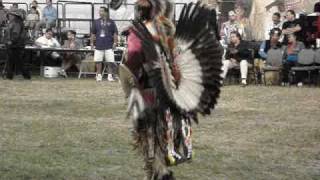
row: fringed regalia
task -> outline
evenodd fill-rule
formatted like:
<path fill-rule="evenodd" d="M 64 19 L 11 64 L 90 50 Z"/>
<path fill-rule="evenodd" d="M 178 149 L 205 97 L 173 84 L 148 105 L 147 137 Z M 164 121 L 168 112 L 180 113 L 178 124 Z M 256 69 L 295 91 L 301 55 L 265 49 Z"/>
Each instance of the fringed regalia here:
<path fill-rule="evenodd" d="M 127 53 L 120 67 L 120 79 L 128 99 L 128 112 L 133 122 L 133 130 L 134 146 L 144 156 L 146 175 L 145 179 L 150 180 L 174 179 L 172 172 L 168 171 L 168 166 L 175 165 L 191 160 L 193 155 L 191 138 L 192 132 L 191 126 L 192 122 L 198 123 L 198 114 L 209 115 L 214 108 L 220 93 L 221 81 L 221 64 L 222 49 L 213 30 L 217 27 L 210 27 L 209 22 L 212 17 L 212 11 L 200 3 L 191 3 L 184 6 L 176 26 L 170 19 L 173 6 L 169 0 L 142 0 L 149 2 L 152 6 L 153 17 L 150 21 L 134 20 L 132 26 L 128 31 L 128 46 Z M 120 6 L 117 0 L 113 4 L 116 8 Z"/>

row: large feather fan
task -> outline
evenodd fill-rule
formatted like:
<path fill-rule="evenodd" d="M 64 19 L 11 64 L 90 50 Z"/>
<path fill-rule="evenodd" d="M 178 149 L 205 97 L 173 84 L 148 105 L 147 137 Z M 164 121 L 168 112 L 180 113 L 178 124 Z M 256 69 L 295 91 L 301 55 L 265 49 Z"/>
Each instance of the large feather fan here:
<path fill-rule="evenodd" d="M 110 3 L 110 9 L 111 7 L 114 11 L 115 10 L 119 9 L 122 4 L 126 2 L 126 0 L 111 0 Z"/>
<path fill-rule="evenodd" d="M 221 68 L 222 64 L 221 59 L 222 53 L 222 49 L 211 28 L 207 27 L 208 21 L 208 13 L 211 11 L 198 3 L 197 4 L 189 3 L 183 9 L 176 27 L 176 32 L 174 37 L 175 47 L 173 52 L 173 56 L 164 50 L 165 49 L 161 43 L 156 43 L 146 27 L 142 22 L 136 21 L 133 22 L 135 32 L 141 40 L 145 56 L 147 62 L 144 68 L 148 74 L 150 84 L 157 90 L 157 97 L 159 105 L 176 109 L 182 113 L 195 114 L 199 112 L 204 115 L 210 114 L 216 103 L 220 93 L 221 81 Z"/>

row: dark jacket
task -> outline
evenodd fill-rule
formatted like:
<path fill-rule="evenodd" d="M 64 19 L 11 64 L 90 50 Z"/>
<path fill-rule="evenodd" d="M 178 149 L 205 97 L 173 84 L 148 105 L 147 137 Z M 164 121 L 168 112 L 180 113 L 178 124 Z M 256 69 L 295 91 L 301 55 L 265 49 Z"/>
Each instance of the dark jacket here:
<path fill-rule="evenodd" d="M 246 42 L 242 41 L 239 42 L 241 43 L 237 46 L 232 45 L 234 44 L 229 44 L 227 50 L 226 55 L 226 59 L 230 59 L 232 58 L 238 61 L 239 63 L 242 60 L 246 60 L 250 59 L 250 55 L 251 53 Z"/>
<path fill-rule="evenodd" d="M 7 18 L 8 10 L 3 7 L 2 8 L 0 4 L 0 27 L 5 26 L 7 22 L 8 19 Z"/>
<path fill-rule="evenodd" d="M 314 6 L 314 12 L 316 12 L 320 13 L 320 2 L 317 2 Z"/>
<path fill-rule="evenodd" d="M 19 18 L 18 17 L 15 21 L 9 22 L 8 27 L 6 34 L 6 42 L 11 48 L 24 47 L 25 45 L 25 33 L 23 21 Z"/>

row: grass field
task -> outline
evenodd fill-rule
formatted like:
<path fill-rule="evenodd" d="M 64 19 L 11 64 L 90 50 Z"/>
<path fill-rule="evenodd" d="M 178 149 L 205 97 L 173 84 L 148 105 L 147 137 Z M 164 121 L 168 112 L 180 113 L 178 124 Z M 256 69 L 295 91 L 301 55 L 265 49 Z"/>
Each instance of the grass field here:
<path fill-rule="evenodd" d="M 10 81 L 0 80 L 0 179 L 8 180 L 25 179 L 43 180 L 47 179 L 86 180 L 127 180 L 142 179 L 143 175 L 142 166 L 142 159 L 132 150 L 131 139 L 129 134 L 131 122 L 125 119 L 126 111 L 125 101 L 119 84 L 106 82 L 97 83 L 92 79 L 79 80 L 75 79 L 59 80 L 50 80 L 36 79 L 31 81 Z M 243 88 L 236 86 L 227 86 L 222 89 L 222 94 L 217 108 L 212 116 L 201 119 L 200 124 L 194 126 L 194 142 L 195 158 L 192 163 L 184 164 L 173 169 L 178 180 L 187 180 L 263 180 L 283 179 L 320 180 L 320 88 L 301 88 L 250 86 Z"/>

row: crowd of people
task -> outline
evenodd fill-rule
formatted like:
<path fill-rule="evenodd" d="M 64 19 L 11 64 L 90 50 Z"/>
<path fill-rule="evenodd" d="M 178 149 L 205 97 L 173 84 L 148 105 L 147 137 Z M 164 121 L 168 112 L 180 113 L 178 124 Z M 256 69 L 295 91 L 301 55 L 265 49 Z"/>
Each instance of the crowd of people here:
<path fill-rule="evenodd" d="M 248 18 L 244 16 L 244 9 L 240 6 L 235 6 L 235 9 L 228 12 L 228 21 L 224 22 L 216 33 L 220 34 L 221 39 L 221 43 L 225 50 L 223 58 L 222 77 L 226 79 L 229 70 L 237 67 L 240 71 L 241 85 L 245 87 L 248 83 L 248 71 L 252 66 L 257 69 L 261 75 L 264 67 L 268 65 L 267 58 L 273 54 L 267 53 L 271 50 L 278 49 L 282 51 L 281 63 L 280 63 L 282 75 L 282 84 L 295 83 L 302 86 L 303 76 L 298 76 L 295 82 L 289 82 L 289 73 L 291 68 L 298 65 L 298 55 L 301 50 L 307 48 L 313 48 L 308 44 L 303 44 L 304 35 L 302 34 L 303 26 L 293 10 L 288 10 L 283 18 L 280 12 L 277 12 L 272 15 L 272 22 L 266 33 L 266 40 L 262 41 L 258 53 L 259 57 L 255 59 L 255 62 L 251 61 L 252 55 L 248 42 L 252 30 L 249 26 L 250 22 Z M 9 36 L 4 33 L 0 33 L 0 39 L 13 38 L 5 41 L 11 41 L 9 56 L 9 64 L 7 72 L 7 78 L 12 79 L 12 69 L 15 63 L 23 64 L 23 60 L 10 60 L 10 54 L 15 55 L 22 51 L 19 42 L 15 42 L 13 33 L 11 32 L 16 32 L 17 39 L 16 41 L 21 41 L 21 34 L 25 34 L 19 27 L 21 26 L 26 28 L 26 32 L 30 37 L 34 38 L 34 45 L 42 47 L 81 49 L 84 45 L 76 40 L 76 31 L 70 29 L 67 33 L 67 40 L 60 43 L 54 36 L 54 29 L 56 25 L 57 13 L 56 8 L 52 6 L 52 0 L 46 0 L 46 5 L 42 10 L 38 5 L 37 1 L 33 0 L 28 11 L 19 8 L 18 4 L 13 4 L 9 10 L 4 8 L 0 0 L 0 29 L 5 29 L 2 27 L 8 27 Z M 90 45 L 95 48 L 94 55 L 94 61 L 96 64 L 96 81 L 102 81 L 103 60 L 108 63 L 108 72 L 112 72 L 108 76 L 108 81 L 114 81 L 112 74 L 114 69 L 114 54 L 113 50 L 117 44 L 118 36 L 118 31 L 115 22 L 109 18 L 108 9 L 102 6 L 99 11 L 100 17 L 92 23 L 92 28 L 90 41 Z M 50 66 L 62 66 L 61 76 L 68 77 L 66 72 L 70 67 L 75 66 L 79 69 L 81 61 L 81 55 L 71 52 L 60 54 L 56 52 L 49 52 L 42 55 L 44 64 Z M 31 77 L 25 71 L 22 64 L 19 69 L 27 80 Z M 317 2 L 314 8 L 316 15 L 320 15 L 320 2 Z M 22 32 L 17 32 L 17 28 Z"/>
<path fill-rule="evenodd" d="M 5 8 L 1 1 L 0 8 L 0 16 L 1 14 L 0 22 L 2 27 L 6 25 L 6 22 L 8 22 L 8 18 L 7 14 L 12 11 L 17 11 L 20 13 L 22 20 L 23 18 L 24 26 L 28 29 L 29 35 L 30 37 L 35 38 L 39 37 L 42 33 L 42 29 L 46 29 L 56 27 L 57 12 L 56 8 L 52 6 L 52 0 L 46 0 L 46 5 L 42 10 L 39 6 L 37 1 L 33 0 L 30 5 L 26 12 L 24 9 L 20 8 L 18 3 L 13 3 L 11 7 L 8 9 Z"/>
<path fill-rule="evenodd" d="M 222 71 L 223 69 L 222 77 L 226 78 L 229 69 L 236 67 L 240 68 L 241 85 L 246 87 L 248 76 L 248 70 L 250 66 L 257 69 L 258 73 L 263 74 L 262 70 L 263 70 L 265 66 L 272 66 L 267 62 L 268 56 L 274 56 L 274 53 L 268 53 L 272 50 L 277 49 L 281 53 L 281 57 L 278 57 L 279 61 L 278 65 L 280 69 L 278 73 L 281 73 L 281 85 L 296 84 L 302 87 L 304 75 L 303 73 L 298 73 L 294 82 L 289 79 L 289 73 L 292 67 L 302 65 L 298 63 L 298 55 L 303 49 L 310 48 L 315 49 L 320 48 L 304 42 L 305 36 L 303 33 L 303 24 L 293 10 L 288 10 L 283 18 L 279 12 L 275 12 L 272 16 L 272 21 L 273 21 L 266 34 L 266 40 L 261 42 L 258 52 L 258 57 L 250 50 L 254 50 L 254 48 L 250 47 L 247 36 L 248 36 L 246 28 L 247 21 L 240 17 L 239 12 L 234 11 L 228 12 L 229 19 L 222 24 L 220 33 L 221 37 L 221 43 L 225 49 Z M 320 2 L 315 4 L 314 11 L 315 15 L 320 16 Z M 320 22 L 318 25 L 318 31 L 320 31 Z M 248 59 L 255 59 L 249 63 Z"/>
<path fill-rule="evenodd" d="M 6 75 L 7 79 L 13 79 L 13 71 L 15 70 L 23 75 L 26 80 L 32 78 L 24 66 L 25 63 L 22 52 L 26 43 L 25 41 L 27 37 L 35 38 L 32 42 L 34 46 L 44 48 L 56 48 L 77 49 L 81 49 L 85 44 L 77 39 L 75 30 L 68 30 L 66 34 L 67 38 L 64 42 L 60 42 L 54 37 L 57 17 L 56 10 L 52 5 L 52 0 L 46 0 L 46 5 L 42 11 L 40 9 L 36 0 L 31 3 L 30 9 L 28 13 L 18 7 L 18 4 L 14 4 L 9 10 L 5 9 L 0 0 L 0 2 L 1 22 L 1 29 L 3 29 L 3 33 L 2 42 L 6 44 L 8 51 L 8 62 L 6 68 Z M 113 76 L 115 69 L 114 61 L 115 63 L 114 50 L 117 44 L 118 36 L 118 31 L 115 22 L 109 18 L 109 10 L 105 7 L 100 7 L 99 12 L 100 18 L 96 20 L 92 23 L 91 40 L 90 44 L 92 49 L 94 49 L 94 61 L 96 65 L 96 81 L 102 81 L 103 60 L 107 62 L 108 81 L 115 81 Z M 43 66 L 60 66 L 62 71 L 58 73 L 62 76 L 67 77 L 66 71 L 74 65 L 79 70 L 83 55 L 75 52 L 60 53 L 53 51 L 44 51 L 40 56 Z"/>

